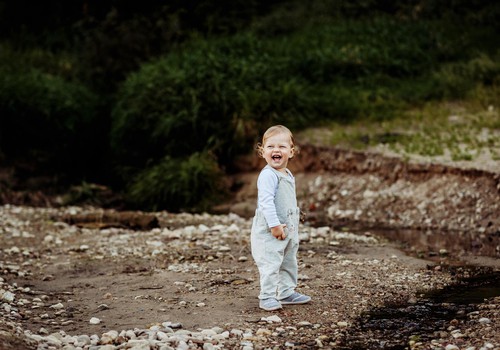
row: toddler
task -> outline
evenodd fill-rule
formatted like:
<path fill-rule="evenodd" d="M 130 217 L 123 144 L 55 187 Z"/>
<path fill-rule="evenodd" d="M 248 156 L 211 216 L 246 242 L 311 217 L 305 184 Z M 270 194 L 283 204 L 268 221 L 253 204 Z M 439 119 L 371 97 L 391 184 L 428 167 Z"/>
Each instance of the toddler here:
<path fill-rule="evenodd" d="M 297 151 L 291 131 L 283 125 L 271 126 L 264 134 L 262 142 L 257 145 L 258 155 L 264 158 L 267 164 L 260 173 L 257 181 L 258 195 L 257 209 L 252 223 L 251 238 L 252 255 L 258 268 L 260 276 L 259 308 L 269 311 L 276 310 L 287 304 L 301 304 L 309 302 L 311 297 L 296 292 L 298 270 L 297 255 L 299 245 L 298 230 L 300 215 L 300 211 L 297 205 L 295 186 L 295 180 L 291 172 L 287 168 L 288 162 Z"/>

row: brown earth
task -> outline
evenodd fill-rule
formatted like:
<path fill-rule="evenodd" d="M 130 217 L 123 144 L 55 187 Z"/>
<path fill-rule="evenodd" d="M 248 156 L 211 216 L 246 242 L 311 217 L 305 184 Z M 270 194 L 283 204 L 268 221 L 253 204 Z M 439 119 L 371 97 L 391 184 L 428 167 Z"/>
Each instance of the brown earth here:
<path fill-rule="evenodd" d="M 196 330 L 217 327 L 230 331 L 236 329 L 252 335 L 244 337 L 233 336 L 217 345 L 226 348 L 242 348 L 242 341 L 253 343 L 252 348 L 321 348 L 344 349 L 371 348 L 379 340 L 377 334 L 360 326 L 369 311 L 393 305 L 416 306 L 426 292 L 451 286 L 467 273 L 467 266 L 487 266 L 489 272 L 500 272 L 500 172 L 424 163 L 405 162 L 395 157 L 330 148 L 306 146 L 290 166 L 297 178 L 299 203 L 306 215 L 301 236 L 299 290 L 313 297 L 311 304 L 287 307 L 271 314 L 258 308 L 258 274 L 251 257 L 249 242 L 250 218 L 255 207 L 255 181 L 262 162 L 253 157 L 241 159 L 240 172 L 231 179 L 236 190 L 234 201 L 216 207 L 213 214 L 178 214 L 155 212 L 160 227 L 141 231 L 120 227 L 88 228 L 68 224 L 68 216 L 95 215 L 103 217 L 110 212 L 90 207 L 39 208 L 7 205 L 0 206 L 0 293 L 8 291 L 15 295 L 15 300 L 0 302 L 0 349 L 43 348 L 23 333 L 28 330 L 42 336 L 62 331 L 69 335 L 101 334 L 110 330 L 143 329 L 166 322 L 181 323 L 184 330 Z M 488 299 L 476 306 L 474 310 L 448 320 L 432 331 L 412 330 L 412 334 L 400 330 L 386 344 L 403 344 L 412 349 L 440 349 L 452 344 L 460 348 L 490 346 L 500 350 L 500 301 L 498 297 Z M 261 318 L 277 314 L 283 322 L 270 324 Z M 95 325 L 88 322 L 94 316 L 102 321 Z M 478 322 L 480 317 L 490 320 L 487 325 Z"/>

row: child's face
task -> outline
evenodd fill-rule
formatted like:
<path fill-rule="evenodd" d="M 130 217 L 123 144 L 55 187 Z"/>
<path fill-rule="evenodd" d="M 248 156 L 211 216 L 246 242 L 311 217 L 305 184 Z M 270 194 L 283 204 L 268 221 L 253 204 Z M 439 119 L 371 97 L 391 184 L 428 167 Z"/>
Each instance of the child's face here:
<path fill-rule="evenodd" d="M 289 158 L 293 157 L 293 152 L 290 135 L 286 133 L 281 132 L 267 138 L 263 146 L 263 157 L 270 166 L 277 170 L 285 173 Z"/>

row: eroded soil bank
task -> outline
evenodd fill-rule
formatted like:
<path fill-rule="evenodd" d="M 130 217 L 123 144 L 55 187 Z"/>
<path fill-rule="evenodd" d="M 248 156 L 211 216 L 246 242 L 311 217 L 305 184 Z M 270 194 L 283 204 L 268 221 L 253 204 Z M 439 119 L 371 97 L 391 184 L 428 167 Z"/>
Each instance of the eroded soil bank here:
<path fill-rule="evenodd" d="M 165 212 L 150 213 L 158 219 L 158 227 L 142 230 L 101 225 L 108 211 L 91 207 L 40 208 L 5 205 L 0 207 L 0 348 L 10 349 L 53 348 L 132 348 L 140 343 L 143 348 L 160 349 L 242 348 L 246 349 L 317 348 L 346 349 L 362 348 L 461 349 L 500 349 L 500 298 L 489 295 L 483 302 L 463 306 L 447 301 L 427 301 L 427 292 L 446 289 L 454 285 L 465 287 L 463 280 L 473 274 L 474 266 L 484 266 L 484 273 L 497 273 L 500 269 L 499 175 L 494 172 L 429 164 L 414 164 L 379 155 L 324 148 L 303 148 L 301 156 L 294 160 L 292 168 L 297 178 L 299 202 L 307 216 L 301 234 L 299 290 L 312 296 L 312 303 L 269 313 L 258 309 L 258 274 L 251 257 L 249 243 L 250 217 L 255 207 L 255 181 L 261 164 L 254 158 L 241 160 L 241 173 L 234 176 L 235 200 L 214 209 L 218 214 L 173 214 Z M 403 313 L 418 312 L 423 315 L 432 305 L 449 310 L 452 317 L 442 317 L 429 325 L 416 319 L 399 321 L 377 320 L 374 316 L 379 310 L 398 310 Z M 95 225 L 73 225 L 67 218 L 88 215 L 102 219 Z M 392 336 L 379 330 L 393 326 Z"/>
<path fill-rule="evenodd" d="M 299 203 L 307 216 L 308 224 L 315 226 L 347 227 L 351 230 L 356 228 L 367 229 L 382 234 L 391 239 L 408 243 L 410 249 L 417 250 L 419 254 L 433 255 L 441 249 L 446 249 L 463 258 L 485 257 L 500 258 L 500 171 L 491 171 L 437 164 L 408 162 L 396 157 L 390 157 L 377 154 L 322 147 L 304 146 L 299 157 L 290 164 L 297 177 Z M 255 157 L 242 158 L 239 164 L 242 172 L 234 176 L 234 186 L 240 188 L 233 202 L 218 209 L 237 213 L 244 217 L 250 217 L 255 209 L 256 195 L 256 179 L 263 162 Z"/>

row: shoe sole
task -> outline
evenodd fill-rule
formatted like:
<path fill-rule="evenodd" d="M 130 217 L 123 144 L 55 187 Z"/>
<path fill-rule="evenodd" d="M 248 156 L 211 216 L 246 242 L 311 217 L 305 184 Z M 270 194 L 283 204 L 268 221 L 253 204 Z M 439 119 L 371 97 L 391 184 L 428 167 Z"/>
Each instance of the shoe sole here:
<path fill-rule="evenodd" d="M 272 311 L 282 309 L 282 306 L 281 305 L 279 306 L 267 308 L 260 306 L 259 307 L 264 310 L 267 311 Z"/>
<path fill-rule="evenodd" d="M 279 302 L 283 305 L 294 305 L 303 304 L 307 303 L 311 301 L 311 299 L 308 300 L 295 302 L 287 302 L 281 301 Z"/>

